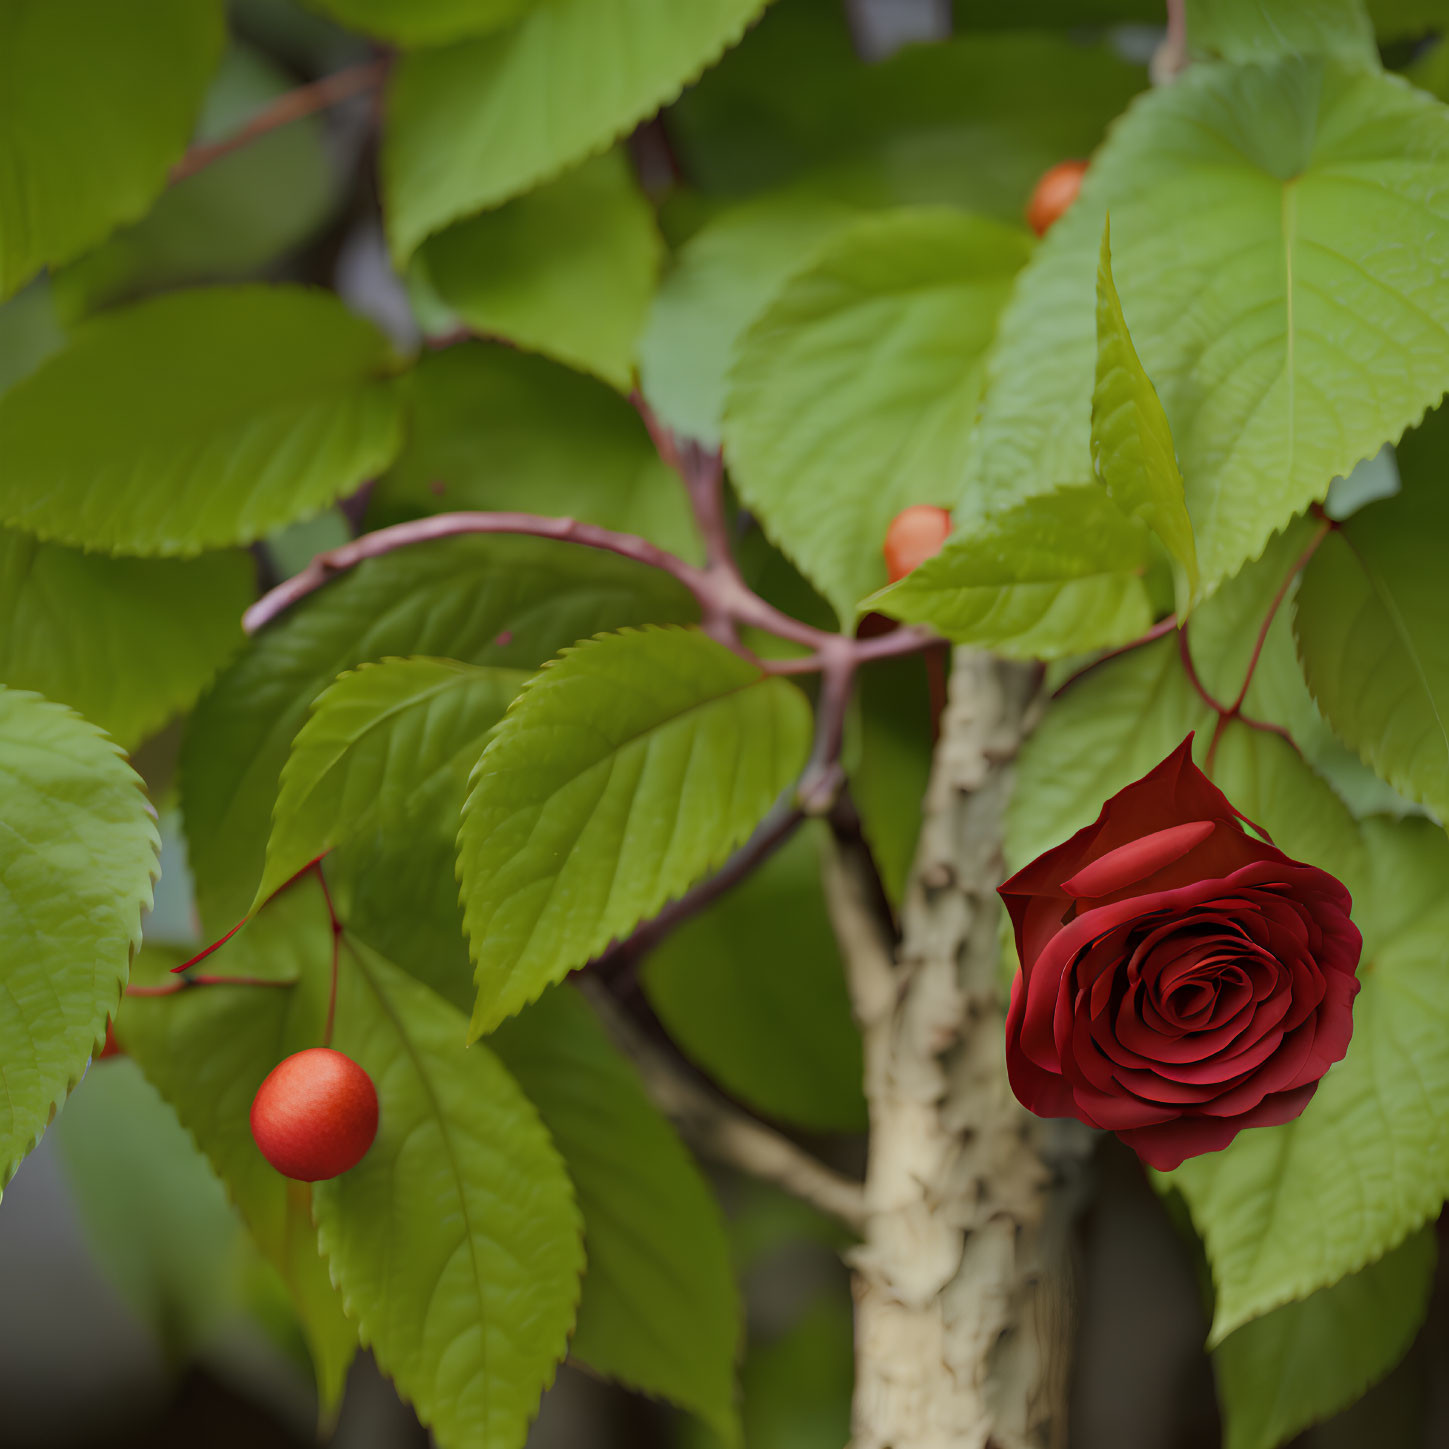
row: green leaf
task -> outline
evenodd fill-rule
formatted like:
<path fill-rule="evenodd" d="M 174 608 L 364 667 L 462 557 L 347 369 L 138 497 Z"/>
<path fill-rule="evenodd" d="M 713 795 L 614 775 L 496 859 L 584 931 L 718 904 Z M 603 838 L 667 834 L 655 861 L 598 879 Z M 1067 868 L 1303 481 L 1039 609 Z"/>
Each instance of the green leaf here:
<path fill-rule="evenodd" d="M 308 864 L 351 837 L 374 832 L 409 837 L 418 796 L 426 797 L 434 777 L 451 777 L 461 806 L 469 772 L 486 738 L 527 676 L 526 671 L 482 668 L 445 659 L 393 658 L 342 675 L 319 696 L 293 744 L 282 773 L 263 875 L 253 905 L 253 911 Z"/>
<path fill-rule="evenodd" d="M 242 640 L 241 615 L 254 594 L 253 562 L 242 552 L 214 554 L 193 560 L 138 560 L 89 554 L 0 529 L 0 683 L 35 690 L 72 707 L 109 732 L 125 749 L 133 748 L 175 714 L 188 708 Z"/>
<path fill-rule="evenodd" d="M 671 99 L 740 36 L 768 0 L 697 0 L 684 8 L 667 0 L 620 0 L 605 13 L 591 0 L 542 0 L 505 32 L 443 48 L 404 55 L 392 77 L 382 159 L 384 200 L 390 245 L 401 267 L 426 237 L 459 219 L 524 193 L 612 143 Z"/>
<path fill-rule="evenodd" d="M 1214 1353 L 1215 1372 L 1227 1422 L 1225 1449 L 1274 1449 L 1310 1425 L 1339 1412 L 1392 1369 L 1411 1344 L 1427 1310 L 1436 1257 L 1434 1232 L 1423 1228 L 1373 1264 L 1308 1297 L 1248 1323 L 1228 1337 Z"/>
<path fill-rule="evenodd" d="M 892 517 L 912 502 L 950 502 L 949 482 L 963 468 L 983 378 L 983 358 L 1013 277 L 1031 251 L 1027 235 L 987 220 L 940 209 L 919 209 L 863 219 L 828 240 L 808 268 L 791 279 L 740 342 L 725 412 L 724 437 L 733 480 L 743 500 L 774 540 L 833 604 L 843 623 L 854 623 L 857 601 L 887 579 L 881 546 Z"/>
<path fill-rule="evenodd" d="M 1363 508 L 1326 539 L 1305 571 L 1296 599 L 1295 630 L 1306 677 L 1317 703 L 1337 733 L 1401 793 L 1432 808 L 1442 819 L 1449 819 L 1449 642 L 1444 629 L 1443 547 L 1449 531 L 1449 504 L 1441 476 L 1412 476 L 1398 496 Z"/>
<path fill-rule="evenodd" d="M 405 381 L 410 424 L 404 449 L 371 496 L 368 519 L 372 527 L 442 510 L 526 511 L 574 518 L 646 537 L 663 548 L 698 561 L 701 551 L 686 494 L 674 472 L 662 462 L 637 412 L 612 389 L 550 361 L 499 345 L 469 343 L 426 354 Z"/>
<path fill-rule="evenodd" d="M 526 686 L 480 758 L 474 773 L 459 835 L 459 877 L 479 993 L 470 1030 L 475 1037 L 490 1030 L 714 868 L 747 836 L 805 763 L 811 715 L 803 694 L 786 679 L 768 675 L 697 630 L 653 628 L 599 636 L 567 651 Z"/>
<path fill-rule="evenodd" d="M 77 329 L 69 346 L 0 397 L 0 451 L 7 463 L 0 485 L 0 521 L 51 540 L 98 551 L 175 555 L 250 541 L 317 511 L 385 466 L 401 440 L 391 347 L 373 325 L 347 311 L 332 294 L 292 287 L 251 286 L 174 293 L 106 314 Z"/>
<path fill-rule="evenodd" d="M 955 519 L 956 531 L 941 551 L 899 582 L 867 598 L 862 606 L 908 622 L 927 624 L 957 643 L 980 644 L 1014 657 L 1051 657 L 1121 644 L 1141 634 L 1151 622 L 1151 608 L 1143 577 L 1147 562 L 1146 531 L 1119 511 L 1096 482 L 1062 489 L 970 520 Z"/>
<path fill-rule="evenodd" d="M 857 687 L 860 704 L 860 758 L 847 763 L 854 801 L 861 815 L 862 826 L 889 898 L 899 905 L 914 861 L 922 820 L 923 804 L 931 769 L 934 728 L 931 677 L 936 670 L 944 685 L 947 662 L 909 657 L 875 662 L 861 672 Z"/>
<path fill-rule="evenodd" d="M 470 218 L 430 238 L 417 259 L 441 299 L 475 332 L 503 338 L 591 373 L 627 393 L 633 382 L 635 348 L 658 276 L 664 250 L 651 207 L 635 181 L 626 150 L 615 147 L 496 210 Z"/>
<path fill-rule="evenodd" d="M 1379 60 L 1373 25 L 1361 0 L 1186 0 L 1187 39 L 1194 50 L 1235 62 L 1269 61 L 1283 55 L 1330 55 L 1345 63 L 1378 69 Z"/>
<path fill-rule="evenodd" d="M 581 997 L 560 987 L 499 1028 L 489 1042 L 538 1109 L 568 1167 L 583 1215 L 587 1268 L 571 1354 L 595 1371 L 690 1409 L 711 1425 L 727 1444 L 739 1444 L 734 1380 L 743 1319 L 722 1214 L 709 1185 Z"/>
<path fill-rule="evenodd" d="M 698 617 L 692 598 L 667 575 L 599 551 L 536 539 L 474 536 L 421 545 L 370 561 L 332 583 L 257 636 L 200 702 L 183 741 L 181 775 L 186 828 L 202 917 L 212 928 L 230 925 L 247 912 L 261 874 L 279 776 L 311 703 L 340 673 L 365 661 L 394 655 L 433 654 L 504 669 L 533 669 L 564 646 L 599 630 L 649 621 L 677 622 Z"/>
<path fill-rule="evenodd" d="M 78 1081 L 127 980 L 132 955 L 139 944 L 141 913 L 151 902 L 158 841 L 138 779 L 103 733 L 64 707 L 30 693 L 0 686 L 0 942 L 0 981 L 7 1004 L 0 1021 L 0 1190 L 43 1132 L 56 1107 Z"/>
<path fill-rule="evenodd" d="M 646 960 L 643 978 L 648 997 L 675 1042 L 730 1093 L 765 1115 L 818 1131 L 855 1132 L 866 1128 L 860 1037 L 845 988 L 844 971 L 820 888 L 820 837 L 809 826 L 722 899 L 675 930 Z"/>
<path fill-rule="evenodd" d="M 1170 636 L 1097 664 L 1061 691 L 1021 750 L 1006 821 L 1005 854 L 1008 870 L 1012 873 L 1094 820 L 1106 799 L 1159 764 L 1193 730 L 1204 745 L 1215 718 L 1191 687 L 1180 661 L 1176 637 Z"/>
<path fill-rule="evenodd" d="M 678 433 L 714 447 L 719 442 L 730 371 L 739 340 L 792 274 L 808 265 L 821 242 L 859 215 L 859 208 L 823 195 L 801 191 L 770 194 L 724 211 L 705 224 L 678 251 L 652 305 L 638 348 L 642 390 L 661 420 Z"/>
<path fill-rule="evenodd" d="M 1317 60 L 1288 59 L 1266 66 L 1201 65 L 1134 104 L 1095 159 L 1080 198 L 1039 247 L 1004 315 L 963 495 L 982 508 L 1090 478 L 1090 401 L 1095 360 L 1095 271 L 1105 210 L 1111 211 L 1116 272 L 1137 351 L 1158 392 L 1175 439 L 1205 587 L 1210 590 L 1260 552 L 1272 533 L 1440 398 L 1449 380 L 1449 112 L 1396 78 Z"/>
<path fill-rule="evenodd" d="M 159 998 L 127 997 L 116 1024 L 121 1041 L 181 1120 L 226 1186 L 259 1250 L 280 1273 L 298 1314 L 314 1362 L 323 1414 L 335 1411 L 357 1343 L 356 1329 L 346 1321 L 319 1249 L 311 1218 L 312 1190 L 282 1177 L 259 1154 L 249 1130 L 250 1105 L 264 1077 L 285 1057 L 322 1040 L 331 967 L 332 933 L 320 887 L 312 876 L 291 888 L 211 959 L 218 974 L 251 976 L 290 984 L 277 987 L 214 986 Z M 174 980 L 168 970 L 191 954 L 148 948 L 137 962 L 137 978 L 149 982 Z"/>
<path fill-rule="evenodd" d="M 1211 1261 L 1218 1298 L 1212 1341 L 1218 1343 L 1252 1319 L 1331 1284 L 1373 1262 L 1437 1212 L 1449 1188 L 1449 1149 L 1441 1129 L 1449 1088 L 1449 981 L 1445 955 L 1449 929 L 1449 839 L 1429 820 L 1372 818 L 1362 824 L 1368 864 L 1364 876 L 1346 878 L 1355 898 L 1354 918 L 1366 938 L 1352 1039 L 1346 1059 L 1330 1070 L 1301 1117 L 1287 1125 L 1244 1132 L 1226 1150 L 1188 1161 L 1167 1179 L 1184 1194 Z"/>
<path fill-rule="evenodd" d="M 1196 549 L 1184 498 L 1184 485 L 1176 459 L 1171 431 L 1159 400 L 1134 348 L 1112 273 L 1109 226 L 1104 226 L 1097 278 L 1097 361 L 1092 403 L 1091 448 L 1094 471 L 1120 510 L 1151 528 L 1183 571 L 1187 590 L 1179 590 L 1179 617 L 1184 617 L 1199 585 Z"/>
<path fill-rule="evenodd" d="M 58 1118 L 54 1133 L 87 1238 L 109 1278 L 172 1362 L 193 1358 L 242 1307 L 243 1270 L 249 1256 L 242 1226 L 213 1170 L 132 1060 L 115 1059 L 93 1069 Z"/>
<path fill-rule="evenodd" d="M 140 222 L 122 230 L 57 274 L 54 282 L 62 310 L 71 318 L 159 288 L 245 277 L 315 233 L 335 206 L 339 189 L 329 162 L 322 118 L 310 115 L 268 132 L 169 187 Z M 296 83 L 260 52 L 234 43 L 224 56 L 202 109 L 195 140 L 205 144 L 232 135 L 261 109 Z"/>
<path fill-rule="evenodd" d="M 584 1261 L 580 1216 L 568 1175 L 535 1110 L 494 1054 L 481 1044 L 465 1051 L 465 1017 L 366 947 L 344 944 L 337 1005 L 335 1046 L 361 1064 L 378 1088 L 380 1121 L 376 1140 L 357 1167 L 313 1188 L 318 1237 L 347 1308 L 383 1369 L 433 1430 L 441 1449 L 520 1449 L 573 1327 Z"/>
<path fill-rule="evenodd" d="M 106 0 L 9 0 L 0 13 L 0 92 L 6 99 L 0 134 L 6 165 L 0 189 L 0 299 L 9 295 L 43 266 L 64 263 L 101 240 L 117 225 L 140 218 L 165 185 L 169 169 L 183 154 L 224 39 L 222 6 L 214 0 L 142 0 L 120 7 Z"/>
<path fill-rule="evenodd" d="M 46 359 L 65 345 L 65 332 L 57 315 L 51 286 L 47 279 L 40 279 L 8 301 L 0 304 L 0 391 L 7 389 L 20 379 L 28 375 Z"/>
<path fill-rule="evenodd" d="M 1103 131 L 1147 80 L 1142 68 L 1125 60 L 1108 45 L 1082 44 L 1076 36 L 1026 33 L 1015 1 L 1013 34 L 960 36 L 937 44 L 907 45 L 882 63 L 864 63 L 856 53 L 844 11 L 831 3 L 775 6 L 729 55 L 671 108 L 668 127 L 685 177 L 707 192 L 742 195 L 804 181 L 840 199 L 868 205 L 943 203 L 1019 223 L 1035 181 L 1062 157 L 1087 155 L 1099 144 Z M 1160 25 L 1161 8 L 1144 19 Z"/>
<path fill-rule="evenodd" d="M 540 0 L 311 0 L 312 4 L 332 14 L 344 24 L 405 47 L 436 45 L 501 28 L 528 10 Z"/>

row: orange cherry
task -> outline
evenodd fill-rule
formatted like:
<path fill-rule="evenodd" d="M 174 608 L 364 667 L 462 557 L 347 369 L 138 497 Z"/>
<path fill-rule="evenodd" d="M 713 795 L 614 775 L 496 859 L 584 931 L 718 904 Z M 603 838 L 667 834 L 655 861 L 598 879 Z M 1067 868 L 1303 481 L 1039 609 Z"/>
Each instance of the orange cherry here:
<path fill-rule="evenodd" d="M 885 538 L 884 553 L 889 579 L 893 583 L 903 578 L 923 562 L 939 552 L 951 531 L 951 516 L 947 510 L 934 505 L 912 505 L 900 512 L 891 522 Z"/>
<path fill-rule="evenodd" d="M 1046 171 L 1038 181 L 1032 193 L 1026 209 L 1026 218 L 1033 231 L 1041 238 L 1077 198 L 1089 162 L 1082 160 L 1068 160 L 1057 164 Z"/>
<path fill-rule="evenodd" d="M 302 1182 L 332 1179 L 356 1165 L 370 1148 L 377 1132 L 379 1110 L 375 1087 L 367 1072 L 347 1055 L 329 1048 L 311 1048 L 290 1056 L 273 1069 L 257 1091 L 250 1113 L 251 1132 L 263 1156 L 280 1174 Z"/>

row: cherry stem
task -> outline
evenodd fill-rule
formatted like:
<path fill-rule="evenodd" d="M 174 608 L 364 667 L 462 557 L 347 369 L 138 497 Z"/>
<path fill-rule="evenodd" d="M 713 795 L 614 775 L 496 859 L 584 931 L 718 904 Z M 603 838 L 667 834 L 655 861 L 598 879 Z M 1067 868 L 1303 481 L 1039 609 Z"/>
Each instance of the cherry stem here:
<path fill-rule="evenodd" d="M 125 992 L 126 996 L 145 997 L 161 997 L 173 995 L 197 987 L 221 986 L 262 987 L 293 987 L 296 981 L 246 976 L 195 974 L 178 977 L 173 980 L 155 985 L 127 985 Z"/>
<path fill-rule="evenodd" d="M 235 132 L 217 141 L 193 146 L 171 170 L 169 179 L 173 183 L 183 180 L 267 133 L 338 104 L 354 96 L 378 87 L 387 75 L 387 58 L 379 58 L 341 71 L 280 95 L 257 112 Z"/>

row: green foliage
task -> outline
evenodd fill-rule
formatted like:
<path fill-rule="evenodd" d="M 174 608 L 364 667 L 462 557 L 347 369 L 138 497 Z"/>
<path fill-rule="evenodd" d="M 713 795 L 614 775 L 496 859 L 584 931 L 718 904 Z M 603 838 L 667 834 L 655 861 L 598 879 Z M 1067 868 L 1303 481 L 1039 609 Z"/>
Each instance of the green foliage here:
<path fill-rule="evenodd" d="M 282 1058 L 320 1041 L 325 1018 L 332 938 L 319 885 L 313 877 L 298 883 L 211 959 L 220 972 L 290 983 L 279 987 L 208 987 L 165 998 L 127 998 L 116 1029 L 126 1048 L 170 1105 L 222 1180 L 259 1250 L 280 1274 L 300 1320 L 314 1364 L 323 1412 L 335 1409 L 356 1347 L 356 1331 L 346 1320 L 319 1249 L 311 1218 L 311 1189 L 281 1177 L 261 1158 L 249 1131 L 249 1109 L 261 1081 Z M 137 963 L 137 977 L 146 984 L 164 980 L 185 955 L 148 948 Z"/>
<path fill-rule="evenodd" d="M 742 1320 L 723 1219 L 711 1189 L 583 1000 L 567 986 L 553 990 L 493 1034 L 490 1043 L 538 1109 L 565 1162 L 579 1198 L 588 1266 L 570 1353 L 595 1371 L 689 1408 L 711 1425 L 726 1444 L 739 1444 L 734 1371 Z"/>
<path fill-rule="evenodd" d="M 1261 62 L 1286 54 L 1325 54 L 1350 64 L 1376 69 L 1379 60 L 1373 26 L 1361 0 L 1296 0 L 1291 4 L 1274 3 L 1270 0 L 1186 0 L 1187 37 L 1191 48 L 1206 55 L 1239 62 Z"/>
<path fill-rule="evenodd" d="M 636 183 L 626 151 L 618 147 L 593 158 L 500 208 L 472 217 L 430 238 L 417 260 L 442 301 L 473 331 L 507 339 L 598 376 L 624 392 L 631 386 L 636 342 L 658 278 L 663 248 L 652 209 Z"/>
<path fill-rule="evenodd" d="M 1079 201 L 1054 228 L 1027 268 L 1003 320 L 963 497 L 979 507 L 1048 491 L 1089 477 L 1090 398 L 1096 348 L 1093 279 L 1105 209 L 1111 210 L 1115 272 L 1137 349 L 1171 422 L 1206 588 L 1214 587 L 1259 552 L 1275 530 L 1439 398 L 1449 380 L 1449 247 L 1439 213 L 1449 180 L 1449 120 L 1442 106 L 1396 79 L 1321 60 L 1287 59 L 1268 66 L 1200 66 L 1133 105 L 1096 158 Z M 1404 244 L 1384 248 L 1386 231 Z"/>
<path fill-rule="evenodd" d="M 192 703 L 242 640 L 240 617 L 253 592 L 254 568 L 244 553 L 230 552 L 186 560 L 110 558 L 40 541 L 25 534 L 0 529 L 0 683 L 43 693 L 81 712 L 129 749 Z"/>
<path fill-rule="evenodd" d="M 378 1090 L 380 1126 L 374 1144 L 357 1167 L 312 1189 L 317 1235 L 349 1314 L 380 1364 L 433 1430 L 441 1449 L 521 1449 L 542 1390 L 550 1383 L 573 1326 L 584 1260 L 579 1212 L 565 1168 L 533 1106 L 486 1045 L 463 1051 L 465 1017 L 363 945 L 344 944 L 334 1045 L 365 1067 Z"/>
<path fill-rule="evenodd" d="M 120 231 L 61 271 L 55 279 L 59 303 L 66 315 L 77 316 L 158 288 L 247 277 L 315 232 L 335 206 L 338 188 L 330 169 L 321 120 L 309 116 L 264 136 L 169 187 L 141 221 Z M 234 44 L 223 57 L 198 120 L 196 141 L 209 144 L 231 134 L 291 85 L 287 75 L 256 51 Z"/>
<path fill-rule="evenodd" d="M 546 0 L 531 7 L 513 26 L 496 34 L 402 57 L 390 86 L 388 126 L 382 160 L 384 197 L 390 243 L 397 262 L 404 265 L 426 237 L 459 219 L 518 196 L 607 146 L 676 95 L 742 33 L 768 0 L 698 0 L 684 7 L 667 0 L 621 0 L 605 12 L 590 0 Z"/>
<path fill-rule="evenodd" d="M 310 0 L 319 8 L 327 11 L 346 24 L 402 46 L 436 45 L 497 29 L 516 19 L 540 0 Z"/>
<path fill-rule="evenodd" d="M 1199 581 L 1192 525 L 1186 510 L 1182 477 L 1177 465 L 1171 432 L 1161 405 L 1133 345 L 1112 274 L 1109 227 L 1104 226 L 1097 280 L 1097 360 L 1092 402 L 1091 448 L 1094 471 L 1121 511 L 1150 528 L 1182 569 L 1187 588 L 1179 591 L 1179 615 L 1184 617 Z"/>
<path fill-rule="evenodd" d="M 59 1117 L 54 1132 L 88 1239 L 123 1297 L 171 1359 L 179 1359 L 203 1346 L 239 1309 L 249 1243 L 217 1177 L 134 1062 L 122 1058 L 94 1067 Z"/>
<path fill-rule="evenodd" d="M 1432 1229 L 1421 1229 L 1378 1261 L 1299 1302 L 1282 1307 L 1237 1329 L 1216 1349 L 1214 1363 L 1227 1423 L 1225 1449 L 1275 1449 L 1306 1427 L 1341 1410 L 1399 1362 L 1423 1320 L 1433 1282 L 1436 1247 Z"/>
<path fill-rule="evenodd" d="M 0 978 L 7 1004 L 0 1021 L 0 1189 L 41 1134 L 56 1107 L 78 1081 L 123 988 L 140 935 L 140 912 L 150 904 L 158 841 L 137 778 L 105 735 L 69 710 L 32 693 L 0 686 L 0 942 Z"/>
<path fill-rule="evenodd" d="M 927 624 L 952 641 L 986 646 L 1013 657 L 1053 657 L 1127 642 L 1145 631 L 1152 617 L 1143 577 L 1148 541 L 1146 531 L 1117 509 L 1098 482 L 1069 487 L 979 516 L 955 519 L 956 531 L 939 554 L 922 564 L 903 580 L 866 599 L 862 606 L 908 622 Z"/>
<path fill-rule="evenodd" d="M 253 906 L 254 911 L 297 872 L 352 836 L 374 833 L 413 839 L 415 809 L 430 796 L 433 779 L 442 776 L 443 794 L 462 802 L 468 776 L 490 728 L 500 719 L 527 674 L 523 671 L 481 667 L 426 657 L 388 660 L 342 675 L 319 696 L 293 744 L 282 773 L 263 876 Z M 419 826 L 431 826 L 424 807 Z"/>
<path fill-rule="evenodd" d="M 717 865 L 745 838 L 802 767 L 809 741 L 809 709 L 804 697 L 789 680 L 771 677 L 699 631 L 655 628 L 600 636 L 575 646 L 528 684 L 482 754 L 472 780 L 459 837 L 459 875 L 479 994 L 470 1031 L 475 1036 L 487 1032 Z"/>
<path fill-rule="evenodd" d="M 1169 1178 L 1183 1193 L 1206 1243 L 1218 1291 L 1213 1342 L 1274 1308 L 1333 1284 L 1377 1259 L 1437 1212 L 1449 1188 L 1449 1162 L 1439 1125 L 1449 1086 L 1449 997 L 1444 946 L 1449 929 L 1449 843 L 1440 829 L 1423 819 L 1396 821 L 1374 818 L 1363 823 L 1369 868 L 1348 879 L 1365 945 L 1353 1040 L 1344 1061 L 1328 1073 L 1302 1117 L 1287 1125 L 1244 1132 L 1227 1150 L 1187 1162 Z"/>
<path fill-rule="evenodd" d="M 187 835 L 203 921 L 224 929 L 247 912 L 261 874 L 279 776 L 311 702 L 342 672 L 370 659 L 428 653 L 502 669 L 534 669 L 558 650 L 594 632 L 643 622 L 688 620 L 696 615 L 692 599 L 668 576 L 614 556 L 547 541 L 481 536 L 451 539 L 371 560 L 317 594 L 261 634 L 214 684 L 192 716 L 182 751 L 181 776 Z"/>
<path fill-rule="evenodd" d="M 1298 595 L 1293 624 L 1310 689 L 1335 731 L 1400 792 L 1449 819 L 1449 641 L 1444 628 L 1444 539 L 1449 517 L 1442 476 L 1413 476 L 1398 496 L 1367 506 L 1326 539 L 1305 571 Z"/>
<path fill-rule="evenodd" d="M 42 267 L 64 263 L 101 240 L 118 225 L 138 219 L 164 187 L 168 170 L 183 154 L 223 41 L 222 7 L 217 0 L 139 0 L 121 7 L 108 0 L 10 0 L 0 14 L 0 90 L 6 97 L 0 133 L 6 164 L 0 188 L 0 300 L 8 296 Z"/>
<path fill-rule="evenodd" d="M 446 509 L 512 510 L 566 516 L 644 537 L 692 559 L 700 552 L 684 489 L 658 455 L 638 414 L 610 388 L 547 360 L 501 346 L 472 343 L 425 355 L 407 379 L 408 435 L 404 448 L 371 497 L 368 521 L 372 527 Z"/>
<path fill-rule="evenodd" d="M 79 327 L 69 345 L 0 397 L 0 448 L 7 465 L 0 487 L 0 521 L 52 540 L 97 551 L 181 556 L 253 540 L 346 494 L 389 461 L 400 441 L 394 358 L 382 334 L 325 293 L 297 288 L 237 287 L 184 292 L 134 304 Z"/>
<path fill-rule="evenodd" d="M 820 889 L 820 841 L 814 827 L 803 829 L 756 873 L 700 915 L 680 926 L 648 956 L 643 978 L 648 997 L 672 1038 L 725 1090 L 766 1115 L 818 1131 L 861 1131 L 866 1125 L 860 1038 L 845 989 L 843 966 Z"/>
<path fill-rule="evenodd" d="M 951 482 L 963 469 L 983 377 L 983 357 L 1014 275 L 1029 254 L 1029 238 L 993 222 L 936 208 L 862 219 L 832 239 L 771 303 L 740 344 L 726 408 L 724 438 L 733 480 L 743 499 L 775 541 L 833 604 L 843 624 L 853 624 L 859 599 L 886 581 L 881 545 L 891 518 L 910 502 L 950 503 Z"/>

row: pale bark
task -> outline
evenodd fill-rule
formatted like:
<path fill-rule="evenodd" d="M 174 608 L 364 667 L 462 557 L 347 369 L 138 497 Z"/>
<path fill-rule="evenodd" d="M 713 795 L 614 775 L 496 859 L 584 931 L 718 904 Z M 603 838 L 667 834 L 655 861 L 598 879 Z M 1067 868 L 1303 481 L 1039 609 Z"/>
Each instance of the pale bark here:
<path fill-rule="evenodd" d="M 1046 1123 L 1025 1113 L 1010 1093 L 1005 1070 L 997 943 L 1002 820 L 1014 760 L 1037 700 L 1035 671 L 972 652 L 957 652 L 915 870 L 902 910 L 902 941 L 896 949 L 876 908 L 868 865 L 847 840 L 839 844 L 827 867 L 827 888 L 864 1038 L 870 1137 L 863 1244 L 851 1254 L 857 1319 L 857 1374 L 852 1449 L 1058 1449 L 1065 1441 L 1065 1399 L 1072 1330 L 1069 1238 L 1088 1144 L 1076 1124 Z"/>

